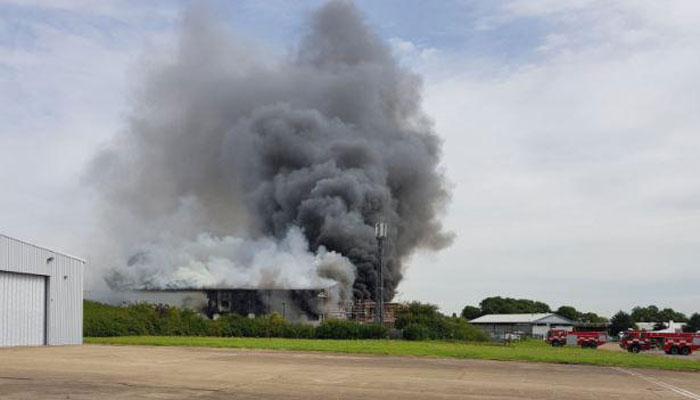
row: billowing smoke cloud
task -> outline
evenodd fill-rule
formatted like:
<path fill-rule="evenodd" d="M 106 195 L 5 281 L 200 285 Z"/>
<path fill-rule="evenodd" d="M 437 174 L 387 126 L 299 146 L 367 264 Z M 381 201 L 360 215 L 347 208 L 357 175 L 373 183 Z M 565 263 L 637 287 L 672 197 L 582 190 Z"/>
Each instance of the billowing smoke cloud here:
<path fill-rule="evenodd" d="M 419 247 L 438 249 L 450 243 L 438 218 L 449 196 L 439 166 L 441 143 L 421 109 L 420 78 L 398 65 L 389 48 L 369 29 L 352 3 L 331 1 L 312 16 L 308 30 L 292 56 L 275 58 L 232 35 L 204 9 L 192 9 L 185 17 L 177 54 L 172 60 L 154 66 L 149 73 L 125 130 L 94 162 L 92 175 L 104 207 L 106 226 L 102 254 L 109 254 L 107 280 L 112 287 L 131 288 L 237 287 L 266 286 L 284 287 L 305 286 L 335 282 L 351 285 L 356 298 L 373 297 L 377 254 L 373 225 L 379 220 L 390 223 L 385 281 L 387 301 L 392 298 L 402 277 L 402 261 Z"/>

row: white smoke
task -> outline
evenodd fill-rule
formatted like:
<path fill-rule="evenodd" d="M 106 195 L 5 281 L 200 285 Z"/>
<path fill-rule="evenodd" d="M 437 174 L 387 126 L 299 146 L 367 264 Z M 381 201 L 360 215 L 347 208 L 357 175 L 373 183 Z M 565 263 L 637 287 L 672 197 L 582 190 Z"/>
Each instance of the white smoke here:
<path fill-rule="evenodd" d="M 266 237 L 252 239 L 230 236 L 219 237 L 203 232 L 193 242 L 172 236 L 164 236 L 157 241 L 142 246 L 141 250 L 118 263 L 127 267 L 113 270 L 108 280 L 115 288 L 132 290 L 169 289 L 244 288 L 276 289 L 281 288 L 307 289 L 331 287 L 339 283 L 351 286 L 354 280 L 355 268 L 349 260 L 341 255 L 321 247 L 314 253 L 310 252 L 308 242 L 299 228 L 293 226 L 281 240 Z M 350 294 L 350 286 L 342 291 Z"/>

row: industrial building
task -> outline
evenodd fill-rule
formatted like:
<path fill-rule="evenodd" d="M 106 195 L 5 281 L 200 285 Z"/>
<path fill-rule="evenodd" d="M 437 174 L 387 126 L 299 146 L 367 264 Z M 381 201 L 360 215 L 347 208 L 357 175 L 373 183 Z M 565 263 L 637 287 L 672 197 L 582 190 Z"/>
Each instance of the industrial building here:
<path fill-rule="evenodd" d="M 30 346 L 82 344 L 83 311 L 83 279 L 85 260 L 53 251 L 0 234 L 0 346 Z"/>
<path fill-rule="evenodd" d="M 470 323 L 483 329 L 492 336 L 501 338 L 510 335 L 515 335 L 542 338 L 546 336 L 547 332 L 551 329 L 557 329 L 573 331 L 574 325 L 572 321 L 568 319 L 553 313 L 537 313 L 535 314 L 489 314 L 469 321 Z"/>
<path fill-rule="evenodd" d="M 346 302 L 334 302 L 329 292 L 330 288 L 304 289 L 262 289 L 258 288 L 236 289 L 205 289 L 208 300 L 206 313 L 210 318 L 216 315 L 224 315 L 230 313 L 235 313 L 246 316 L 258 316 L 276 313 L 288 320 L 317 324 L 329 319 L 353 320 L 362 323 L 372 323 L 377 321 L 377 307 L 375 302 L 370 300 L 357 300 Z M 384 323 L 390 326 L 394 326 L 396 311 L 399 305 L 395 303 L 383 303 L 384 311 Z"/>
<path fill-rule="evenodd" d="M 253 317 L 268 315 L 275 313 L 290 321 L 317 325 L 329 319 L 351 320 L 362 323 L 373 323 L 377 321 L 377 307 L 374 301 L 367 299 L 358 299 L 347 301 L 340 301 L 333 294 L 333 286 L 328 287 L 272 289 L 268 288 L 220 288 L 149 290 L 135 291 L 128 296 L 131 300 L 123 302 L 137 301 L 181 307 L 199 312 L 210 318 L 215 318 L 232 313 L 244 316 Z M 399 303 L 384 303 L 384 323 L 389 326 L 394 326 Z"/>
<path fill-rule="evenodd" d="M 659 323 L 660 322 L 637 322 L 636 325 L 639 330 L 660 332 L 663 333 L 680 333 L 684 331 L 684 327 L 688 324 L 681 322 L 675 322 L 671 320 L 671 321 Z M 656 330 L 659 324 L 663 324 L 664 328 Z"/>
<path fill-rule="evenodd" d="M 227 288 L 225 289 L 204 289 L 208 299 L 206 314 L 210 317 L 232 313 L 253 317 L 276 313 L 287 319 L 295 321 L 307 321 L 313 323 L 319 323 L 330 317 L 329 313 L 337 312 L 337 306 L 329 302 L 329 294 L 327 288 L 307 289 L 274 289 L 252 288 Z"/>

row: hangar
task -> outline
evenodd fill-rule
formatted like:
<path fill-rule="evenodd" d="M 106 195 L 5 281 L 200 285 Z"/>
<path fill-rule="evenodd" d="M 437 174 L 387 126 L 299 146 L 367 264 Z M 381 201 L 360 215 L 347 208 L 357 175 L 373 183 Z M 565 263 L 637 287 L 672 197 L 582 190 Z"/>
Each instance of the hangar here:
<path fill-rule="evenodd" d="M 573 321 L 553 313 L 538 313 L 536 314 L 488 314 L 469 321 L 469 323 L 484 329 L 492 336 L 501 337 L 508 334 L 516 334 L 531 337 L 543 338 L 550 329 L 561 329 L 569 331 L 573 331 Z"/>
<path fill-rule="evenodd" d="M 82 344 L 83 286 L 84 260 L 47 249 L 0 234 L 0 346 L 30 346 Z"/>

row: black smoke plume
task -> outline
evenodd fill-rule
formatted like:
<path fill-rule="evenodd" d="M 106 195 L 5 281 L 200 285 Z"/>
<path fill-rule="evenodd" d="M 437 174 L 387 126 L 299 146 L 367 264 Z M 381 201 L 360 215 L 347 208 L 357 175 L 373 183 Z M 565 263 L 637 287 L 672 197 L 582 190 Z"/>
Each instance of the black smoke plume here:
<path fill-rule="evenodd" d="M 333 1 L 318 9 L 309 20 L 308 30 L 291 56 L 275 57 L 232 34 L 205 9 L 197 8 L 186 13 L 176 55 L 165 62 L 152 62 L 124 131 L 94 160 L 92 174 L 105 214 L 104 254 L 109 254 L 107 280 L 112 287 L 149 288 L 213 287 L 224 285 L 281 287 L 312 285 L 319 279 L 351 285 L 355 298 L 372 298 L 375 287 L 377 250 L 373 227 L 376 221 L 389 222 L 390 234 L 386 251 L 385 298 L 391 300 L 402 277 L 402 262 L 417 248 L 439 249 L 449 244 L 451 236 L 443 232 L 439 217 L 449 197 L 440 167 L 441 142 L 421 108 L 421 79 L 396 62 L 389 47 L 368 27 L 358 9 L 351 2 Z"/>

